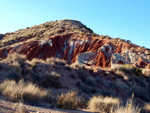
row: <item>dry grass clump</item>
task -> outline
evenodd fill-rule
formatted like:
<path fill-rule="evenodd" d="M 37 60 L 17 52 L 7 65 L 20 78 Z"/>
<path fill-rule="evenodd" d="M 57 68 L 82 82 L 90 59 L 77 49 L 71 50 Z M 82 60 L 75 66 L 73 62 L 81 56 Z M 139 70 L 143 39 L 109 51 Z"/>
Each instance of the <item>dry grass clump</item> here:
<path fill-rule="evenodd" d="M 26 56 L 21 54 L 13 53 L 15 54 L 8 54 L 7 59 L 6 57 L 7 62 L 8 60 L 10 64 L 16 66 L 21 66 L 25 63 L 26 59 Z"/>
<path fill-rule="evenodd" d="M 24 101 L 26 103 L 33 104 L 39 100 L 43 99 L 45 98 L 47 94 L 46 90 L 40 88 L 34 84 L 32 83 L 26 83 L 22 80 L 21 80 L 17 83 L 13 80 L 5 80 L 4 82 L 0 84 L 0 90 L 3 96 L 4 94 L 5 98 L 10 99 L 10 100 L 18 102 L 19 101 Z"/>
<path fill-rule="evenodd" d="M 81 64 L 80 64 L 77 62 L 71 64 L 71 68 L 78 69 L 76 70 L 81 70 L 85 69 L 85 66 Z"/>
<path fill-rule="evenodd" d="M 23 103 L 19 103 L 18 106 L 18 108 L 17 113 L 30 113 Z"/>
<path fill-rule="evenodd" d="M 82 105 L 84 104 L 83 100 L 80 99 L 77 95 L 77 91 L 71 91 L 65 94 L 62 93 L 59 97 L 58 102 L 57 100 L 57 105 L 59 108 L 68 109 L 76 109 L 82 107 L 80 106 L 84 107 Z"/>
<path fill-rule="evenodd" d="M 47 58 L 46 61 L 47 64 L 50 64 L 54 67 L 59 68 L 61 66 L 65 66 L 66 62 L 65 60 L 52 57 L 51 58 Z"/>
<path fill-rule="evenodd" d="M 45 63 L 45 61 L 41 59 L 35 58 L 31 60 L 30 63 L 33 67 L 34 66 L 37 64 L 41 63 Z"/>
<path fill-rule="evenodd" d="M 148 112 L 150 112 L 150 104 L 148 103 L 144 105 L 143 109 Z"/>
<path fill-rule="evenodd" d="M 150 75 L 150 69 L 143 69 L 142 72 L 142 74 L 149 77 Z"/>
<path fill-rule="evenodd" d="M 122 107 L 123 106 L 120 106 L 113 111 L 112 113 L 141 113 L 141 109 L 140 108 L 135 106 L 133 102 L 133 99 L 129 99 L 126 105 Z"/>
<path fill-rule="evenodd" d="M 116 98 L 108 97 L 97 96 L 93 96 L 89 101 L 88 103 L 88 107 L 91 111 L 95 112 L 106 113 L 110 113 L 111 110 L 118 107 L 120 103 L 120 100 Z"/>
<path fill-rule="evenodd" d="M 15 72 L 19 74 L 20 76 L 21 74 L 22 68 L 26 62 L 26 56 L 21 54 L 13 53 L 15 54 L 9 54 L 6 59 L 13 68 Z"/>

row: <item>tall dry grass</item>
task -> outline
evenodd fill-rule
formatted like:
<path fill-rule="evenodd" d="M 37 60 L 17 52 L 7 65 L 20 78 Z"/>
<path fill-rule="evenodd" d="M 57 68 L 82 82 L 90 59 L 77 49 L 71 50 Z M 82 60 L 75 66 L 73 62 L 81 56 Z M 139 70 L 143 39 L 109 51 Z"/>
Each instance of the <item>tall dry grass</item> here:
<path fill-rule="evenodd" d="M 88 104 L 88 108 L 92 111 L 95 112 L 106 113 L 110 113 L 111 110 L 117 108 L 119 106 L 120 102 L 121 101 L 117 98 L 107 97 L 98 96 L 94 96 L 89 100 Z"/>
<path fill-rule="evenodd" d="M 45 61 L 41 59 L 35 58 L 31 60 L 30 63 L 33 67 L 34 66 L 37 64 L 41 63 L 45 63 Z"/>
<path fill-rule="evenodd" d="M 143 69 L 142 72 L 142 74 L 148 77 L 150 76 L 150 69 Z"/>
<path fill-rule="evenodd" d="M 11 54 L 8 54 L 7 59 L 6 57 L 7 62 L 8 60 L 11 65 L 20 66 L 24 64 L 26 60 L 26 56 L 21 54 L 15 53 Z"/>
<path fill-rule="evenodd" d="M 8 54 L 7 58 L 6 59 L 12 67 L 17 74 L 21 75 L 22 69 L 22 68 L 26 62 L 26 56 L 21 54 L 15 53 L 11 54 Z"/>
<path fill-rule="evenodd" d="M 4 82 L 0 84 L 0 90 L 3 96 L 8 99 L 16 102 L 22 101 L 26 103 L 33 104 L 39 101 L 40 100 L 44 99 L 47 95 L 47 94 L 46 90 L 42 89 L 34 84 L 32 83 L 26 83 L 22 80 L 21 80 L 17 83 L 13 80 L 5 80 Z"/>
<path fill-rule="evenodd" d="M 65 60 L 57 58 L 51 57 L 52 58 L 47 58 L 46 61 L 46 63 L 51 65 L 56 68 L 60 68 L 61 66 L 65 66 L 66 62 Z"/>
<path fill-rule="evenodd" d="M 77 92 L 78 91 L 71 91 L 65 94 L 62 93 L 59 97 L 57 102 L 57 106 L 60 108 L 67 109 L 76 109 L 82 107 L 80 106 L 84 107 L 82 106 L 84 103 L 84 101 L 78 97 Z"/>
<path fill-rule="evenodd" d="M 133 99 L 128 99 L 127 104 L 124 106 L 120 106 L 113 111 L 112 113 L 141 113 L 141 109 L 139 107 L 135 106 L 134 101 L 133 103 Z"/>
<path fill-rule="evenodd" d="M 95 96 L 94 96 L 89 100 L 88 104 L 88 108 L 92 111 L 94 112 L 107 113 L 141 113 L 141 108 L 140 108 L 137 106 L 135 104 L 133 100 L 134 95 L 132 95 L 132 98 L 127 100 L 127 102 L 125 106 L 121 104 L 123 103 L 119 100 L 121 99 L 109 97 Z"/>

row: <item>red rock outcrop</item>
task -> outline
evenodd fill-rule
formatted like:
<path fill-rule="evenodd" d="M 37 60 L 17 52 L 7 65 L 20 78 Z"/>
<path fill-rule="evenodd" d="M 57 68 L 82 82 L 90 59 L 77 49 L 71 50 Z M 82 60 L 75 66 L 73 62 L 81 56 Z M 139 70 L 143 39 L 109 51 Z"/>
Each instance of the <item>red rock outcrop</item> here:
<path fill-rule="evenodd" d="M 12 33 L 8 33 L 4 35 L 0 35 L 0 39 L 2 36 L 3 43 L 0 47 L 0 58 L 6 58 L 8 54 L 11 54 L 15 52 L 17 53 L 26 55 L 27 59 L 32 60 L 33 58 L 37 58 L 46 60 L 46 58 L 51 57 L 55 57 L 64 59 L 70 64 L 74 62 L 78 62 L 81 64 L 83 64 L 91 66 L 95 66 L 108 67 L 113 66 L 113 64 L 135 64 L 135 66 L 145 68 L 145 67 L 149 68 L 150 62 L 146 55 L 145 56 L 144 50 L 143 48 L 131 43 L 130 41 L 126 41 L 118 38 L 114 39 L 109 37 L 110 36 L 100 36 L 95 34 L 94 35 L 92 30 L 81 23 L 81 22 L 73 20 L 61 20 L 59 21 L 49 22 L 23 30 L 23 29 Z"/>
<path fill-rule="evenodd" d="M 77 61 L 84 64 L 88 65 L 105 67 L 109 67 L 114 64 L 127 64 L 125 63 L 131 64 L 135 64 L 135 66 L 144 68 L 149 66 L 150 63 L 147 62 L 143 60 L 141 60 L 143 56 L 138 55 L 137 52 L 125 51 L 130 48 L 137 47 L 139 47 L 133 44 L 129 44 L 126 42 L 119 42 L 106 39 L 104 39 L 97 37 L 77 35 L 77 34 L 70 33 L 70 34 L 61 35 L 53 36 L 47 38 L 41 41 L 36 41 L 26 42 L 22 44 L 20 44 L 14 47 L 2 49 L 0 51 L 0 58 L 4 58 L 9 54 L 11 54 L 15 52 L 26 55 L 27 59 L 32 60 L 33 58 L 37 58 L 44 59 L 44 60 L 49 57 L 54 57 L 61 58 L 67 60 L 68 63 L 72 63 Z"/>
<path fill-rule="evenodd" d="M 150 63 L 146 62 L 144 59 L 140 58 L 139 57 L 138 61 L 133 65 L 137 67 L 150 69 Z"/>

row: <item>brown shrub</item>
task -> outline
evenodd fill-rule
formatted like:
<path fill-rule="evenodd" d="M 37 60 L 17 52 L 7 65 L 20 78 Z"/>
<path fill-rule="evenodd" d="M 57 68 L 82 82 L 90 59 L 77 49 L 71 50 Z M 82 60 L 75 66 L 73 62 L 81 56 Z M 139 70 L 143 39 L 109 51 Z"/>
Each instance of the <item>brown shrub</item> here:
<path fill-rule="evenodd" d="M 88 107 L 91 111 L 96 112 L 105 113 L 109 113 L 110 111 L 118 106 L 119 106 L 120 102 L 120 100 L 116 98 L 108 97 L 94 96 L 89 100 L 88 105 Z"/>
<path fill-rule="evenodd" d="M 41 63 L 45 63 L 45 61 L 41 59 L 35 58 L 31 60 L 30 63 L 33 67 L 34 66 L 37 64 Z"/>
<path fill-rule="evenodd" d="M 84 70 L 85 68 L 85 66 L 81 64 L 80 64 L 77 62 L 71 64 L 71 68 L 73 68 L 79 70 Z"/>
<path fill-rule="evenodd" d="M 67 109 L 76 109 L 82 107 L 80 106 L 84 107 L 82 105 L 84 104 L 83 100 L 82 100 L 77 96 L 77 92 L 75 91 L 71 91 L 65 94 L 62 93 L 59 97 L 59 98 L 57 102 L 57 106 L 60 108 Z"/>
<path fill-rule="evenodd" d="M 150 75 L 150 69 L 143 69 L 142 72 L 142 74 L 149 77 Z"/>
<path fill-rule="evenodd" d="M 5 80 L 4 82 L 0 84 L 0 90 L 3 96 L 6 98 L 16 102 L 20 101 L 24 101 L 25 103 L 34 104 L 36 102 L 38 102 L 38 100 L 41 100 L 45 98 L 47 94 L 46 90 L 40 88 L 34 84 L 32 83 L 26 83 L 22 80 L 20 80 L 17 84 L 15 81 L 11 80 Z"/>
<path fill-rule="evenodd" d="M 51 58 L 47 58 L 46 61 L 47 64 L 51 64 L 53 67 L 58 68 L 62 66 L 65 66 L 66 62 L 65 60 L 52 57 Z"/>
<path fill-rule="evenodd" d="M 143 108 L 143 109 L 149 113 L 150 111 L 150 104 L 148 103 L 146 103 Z"/>
<path fill-rule="evenodd" d="M 6 59 L 12 67 L 17 74 L 21 75 L 22 68 L 26 62 L 26 59 L 25 55 L 15 53 L 13 54 L 9 54 Z"/>
<path fill-rule="evenodd" d="M 129 99 L 126 105 L 124 106 L 120 106 L 113 111 L 112 113 L 141 113 L 141 109 L 135 106 L 133 102 L 133 99 Z"/>
<path fill-rule="evenodd" d="M 26 56 L 21 54 L 13 53 L 15 54 L 8 54 L 7 59 L 6 57 L 7 62 L 8 60 L 10 64 L 16 66 L 22 66 L 26 61 Z"/>

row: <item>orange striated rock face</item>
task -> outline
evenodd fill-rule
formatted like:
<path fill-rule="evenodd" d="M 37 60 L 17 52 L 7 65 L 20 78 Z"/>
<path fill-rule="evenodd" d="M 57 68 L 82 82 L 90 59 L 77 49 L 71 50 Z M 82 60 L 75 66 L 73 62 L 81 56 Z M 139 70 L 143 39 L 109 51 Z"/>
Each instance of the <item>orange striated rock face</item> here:
<path fill-rule="evenodd" d="M 41 41 L 34 41 L 26 42 L 22 44 L 18 44 L 17 46 L 13 47 L 9 47 L 4 49 L 0 49 L 0 58 L 6 58 L 8 54 L 11 54 L 15 52 L 26 55 L 27 59 L 32 60 L 33 58 L 37 58 L 44 59 L 44 60 L 49 57 L 55 57 L 64 59 L 69 63 L 78 62 L 82 64 L 93 66 L 100 66 L 104 68 L 109 67 L 114 64 L 127 64 L 125 63 L 131 64 L 135 64 L 135 66 L 145 68 L 149 68 L 150 62 L 143 60 L 145 56 L 141 56 L 137 53 L 140 52 L 139 46 L 124 41 L 120 41 L 108 39 L 103 39 L 99 37 L 95 37 L 89 36 L 79 35 L 71 33 L 66 34 L 48 37 L 44 39 Z M 131 48 L 135 48 L 136 52 L 131 52 L 130 50 Z"/>

